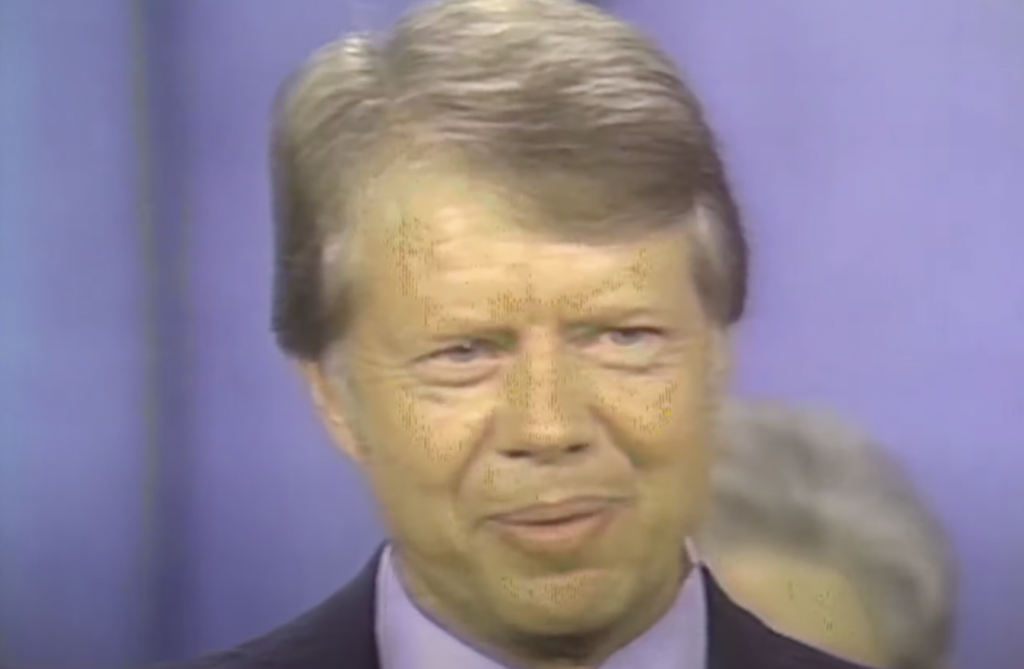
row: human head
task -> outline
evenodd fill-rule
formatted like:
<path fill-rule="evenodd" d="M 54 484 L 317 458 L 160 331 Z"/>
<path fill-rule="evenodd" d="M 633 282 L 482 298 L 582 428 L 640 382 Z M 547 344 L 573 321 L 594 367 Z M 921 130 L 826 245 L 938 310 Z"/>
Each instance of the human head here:
<path fill-rule="evenodd" d="M 955 570 L 949 544 L 940 526 L 904 473 L 868 435 L 828 412 L 776 403 L 734 401 L 723 405 L 719 440 L 715 450 L 711 510 L 698 542 L 703 554 L 733 596 L 782 632 L 862 663 L 893 669 L 934 669 L 943 666 L 951 645 Z"/>
<path fill-rule="evenodd" d="M 425 607 L 491 641 L 524 647 L 547 636 L 611 638 L 664 604 L 666 580 L 679 575 L 681 540 L 699 520 L 707 485 L 706 439 L 725 368 L 725 332 L 744 311 L 747 248 L 713 137 L 697 102 L 670 61 L 634 29 L 593 7 L 570 0 L 448 0 L 413 9 L 387 35 L 347 37 L 316 52 L 285 88 L 275 119 L 272 159 L 277 236 L 274 323 L 280 346 L 304 368 L 329 430 L 367 474 L 410 588 Z M 614 518 L 598 540 L 558 556 L 516 548 L 498 535 L 496 515 L 548 498 L 582 495 L 604 499 Z M 663 544 L 668 535 L 678 538 L 674 551 Z"/>

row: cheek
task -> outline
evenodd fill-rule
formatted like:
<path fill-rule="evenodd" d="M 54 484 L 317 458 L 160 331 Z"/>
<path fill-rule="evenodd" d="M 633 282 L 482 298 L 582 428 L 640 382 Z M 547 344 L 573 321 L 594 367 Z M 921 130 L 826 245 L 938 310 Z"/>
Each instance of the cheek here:
<path fill-rule="evenodd" d="M 413 389 L 390 393 L 389 401 L 381 403 L 369 423 L 376 425 L 372 443 L 377 466 L 390 472 L 390 478 L 400 478 L 403 485 L 429 495 L 454 494 L 464 471 L 487 433 L 493 413 L 494 399 L 485 395 L 461 396 L 442 394 L 427 396 Z"/>
<path fill-rule="evenodd" d="M 389 402 L 377 404 L 365 422 L 373 427 L 373 435 L 367 435 L 372 453 L 365 466 L 379 510 L 391 536 L 401 539 L 405 550 L 415 554 L 449 558 L 453 546 L 461 545 L 465 541 L 464 528 L 456 510 L 458 497 L 465 474 L 486 431 L 490 412 L 488 404 L 480 400 L 452 402 L 431 401 L 404 393 L 391 393 Z"/>
<path fill-rule="evenodd" d="M 604 384 L 599 406 L 609 430 L 618 446 L 626 451 L 644 480 L 645 514 L 659 520 L 651 522 L 662 534 L 668 525 L 683 535 L 689 534 L 704 515 L 709 499 L 711 456 L 709 445 L 713 420 L 712 390 L 703 376 L 686 370 L 677 370 L 672 376 L 650 377 L 635 377 Z"/>
<path fill-rule="evenodd" d="M 616 440 L 629 445 L 638 461 L 653 464 L 667 464 L 671 462 L 692 461 L 696 464 L 706 458 L 706 443 L 712 418 L 710 389 L 701 376 L 682 370 L 670 374 L 643 376 L 624 376 L 595 382 L 597 411 L 616 435 Z"/>

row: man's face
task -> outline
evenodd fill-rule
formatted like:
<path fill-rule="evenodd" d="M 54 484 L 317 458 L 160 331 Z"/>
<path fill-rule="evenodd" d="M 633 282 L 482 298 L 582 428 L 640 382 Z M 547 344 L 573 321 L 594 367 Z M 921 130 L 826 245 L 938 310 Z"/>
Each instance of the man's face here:
<path fill-rule="evenodd" d="M 422 605 L 527 634 L 588 632 L 610 627 L 654 598 L 670 596 L 683 568 L 682 541 L 699 522 L 706 496 L 709 460 L 706 445 L 722 369 L 722 335 L 704 316 L 692 280 L 685 236 L 677 229 L 626 242 L 587 246 L 526 232 L 516 223 L 538 213 L 485 184 L 455 177 L 390 175 L 365 195 L 359 217 L 356 305 L 343 356 L 344 373 L 315 369 L 312 375 L 329 427 L 367 474 L 407 580 Z"/>

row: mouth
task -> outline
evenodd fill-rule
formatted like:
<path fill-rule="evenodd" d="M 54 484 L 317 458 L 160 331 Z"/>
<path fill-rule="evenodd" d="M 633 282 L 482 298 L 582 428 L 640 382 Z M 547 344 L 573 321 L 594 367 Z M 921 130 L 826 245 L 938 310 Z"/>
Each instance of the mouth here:
<path fill-rule="evenodd" d="M 592 542 L 605 532 L 622 506 L 611 500 L 590 497 L 573 499 L 554 504 L 540 504 L 493 517 L 493 525 L 505 539 L 525 550 L 532 552 L 571 552 L 579 550 Z"/>

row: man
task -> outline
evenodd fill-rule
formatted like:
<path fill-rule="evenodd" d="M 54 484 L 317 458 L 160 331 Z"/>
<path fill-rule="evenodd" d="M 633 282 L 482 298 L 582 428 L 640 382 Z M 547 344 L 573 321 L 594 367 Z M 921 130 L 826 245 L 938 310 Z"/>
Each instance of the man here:
<path fill-rule="evenodd" d="M 277 223 L 275 328 L 280 344 L 305 374 L 325 424 L 340 448 L 364 470 L 390 539 L 359 576 L 319 607 L 278 631 L 190 667 L 285 669 L 595 669 L 839 669 L 853 666 L 777 634 L 733 603 L 681 547 L 700 523 L 708 493 L 709 443 L 728 364 L 728 329 L 743 313 L 747 251 L 719 156 L 695 98 L 681 82 L 672 63 L 632 28 L 585 4 L 566 0 L 451 0 L 415 9 L 386 36 L 346 38 L 316 53 L 288 87 L 276 120 L 272 155 Z"/>
<path fill-rule="evenodd" d="M 712 471 L 712 508 L 698 542 L 702 555 L 714 569 L 727 591 L 777 630 L 842 656 L 888 669 L 936 669 L 946 666 L 951 649 L 956 588 L 954 558 L 942 528 L 898 465 L 886 455 L 885 449 L 856 427 L 824 411 L 766 402 L 729 402 L 721 414 L 721 433 Z"/>

